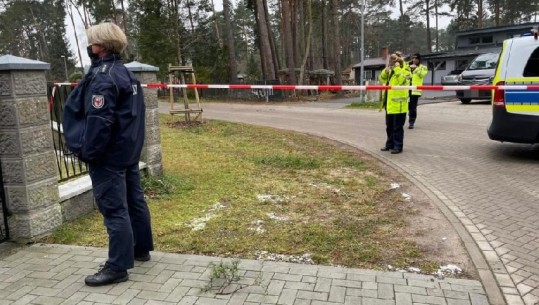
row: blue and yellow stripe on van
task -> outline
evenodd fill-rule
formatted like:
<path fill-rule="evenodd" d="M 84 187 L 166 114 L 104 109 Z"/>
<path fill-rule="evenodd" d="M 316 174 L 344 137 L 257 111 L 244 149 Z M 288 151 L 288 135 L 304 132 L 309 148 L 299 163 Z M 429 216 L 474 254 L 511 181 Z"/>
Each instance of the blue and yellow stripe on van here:
<path fill-rule="evenodd" d="M 506 110 L 509 112 L 514 112 L 539 115 L 539 91 L 531 90 L 505 90 L 505 100 Z M 510 78 L 505 81 L 505 85 L 539 85 L 539 77 L 528 77 L 524 78 Z"/>

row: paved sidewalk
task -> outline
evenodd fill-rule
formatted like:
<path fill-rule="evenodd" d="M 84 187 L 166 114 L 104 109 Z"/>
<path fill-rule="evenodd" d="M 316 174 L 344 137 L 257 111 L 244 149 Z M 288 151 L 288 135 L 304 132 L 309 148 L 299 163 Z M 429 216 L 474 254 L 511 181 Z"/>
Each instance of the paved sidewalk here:
<path fill-rule="evenodd" d="M 241 276 L 240 283 L 247 287 L 228 295 L 216 295 L 214 290 L 207 292 L 202 291 L 210 282 L 211 263 L 219 264 L 222 258 L 152 252 L 152 261 L 137 264 L 130 272 L 130 281 L 103 287 L 89 287 L 84 285 L 84 277 L 95 272 L 107 255 L 107 249 L 58 245 L 33 245 L 0 260 L 0 305 L 39 304 L 47 305 L 68 304 L 88 305 L 93 304 L 119 304 L 146 305 L 157 304 L 200 305 L 252 305 L 275 304 L 302 305 L 423 305 L 432 304 L 455 305 L 485 305 L 489 304 L 481 283 L 477 281 L 447 278 L 442 280 L 430 276 L 408 273 L 378 271 L 250 260 L 241 260 L 238 268 Z"/>

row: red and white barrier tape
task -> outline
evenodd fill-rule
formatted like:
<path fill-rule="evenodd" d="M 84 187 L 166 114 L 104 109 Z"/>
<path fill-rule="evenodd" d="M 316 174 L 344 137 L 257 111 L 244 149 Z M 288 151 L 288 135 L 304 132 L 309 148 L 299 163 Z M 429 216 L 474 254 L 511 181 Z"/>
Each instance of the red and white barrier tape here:
<path fill-rule="evenodd" d="M 142 84 L 142 87 L 158 89 L 180 88 L 197 89 L 244 89 L 248 90 L 252 89 L 275 90 L 307 90 L 330 91 L 340 91 L 344 90 L 357 91 L 380 90 L 414 90 L 437 91 L 473 90 L 478 90 L 482 91 L 491 90 L 539 90 L 539 85 L 478 85 L 464 86 L 460 85 L 452 86 L 430 85 L 420 86 L 389 86 L 379 85 L 359 86 L 353 85 L 347 86 L 325 85 L 318 86 L 306 85 L 251 85 L 247 84 L 243 85 L 213 84 L 171 84 L 149 83 L 147 84 Z M 54 83 L 58 86 L 75 86 L 77 83 Z"/>

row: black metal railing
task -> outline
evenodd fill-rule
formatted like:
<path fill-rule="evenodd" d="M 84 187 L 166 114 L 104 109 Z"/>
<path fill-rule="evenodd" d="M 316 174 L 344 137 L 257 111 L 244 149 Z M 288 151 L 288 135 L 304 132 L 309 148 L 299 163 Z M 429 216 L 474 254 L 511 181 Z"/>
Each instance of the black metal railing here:
<path fill-rule="evenodd" d="M 0 243 L 8 240 L 9 238 L 8 218 L 8 212 L 6 199 L 3 181 L 1 162 L 0 163 L 0 202 L 1 206 L 0 215 Z"/>
<path fill-rule="evenodd" d="M 63 138 L 62 118 L 64 106 L 67 99 L 73 88 L 70 86 L 55 86 L 49 83 L 48 87 L 48 91 L 49 108 L 52 134 L 57 166 L 57 173 L 59 182 L 63 182 L 72 178 L 86 174 L 88 171 L 87 165 L 79 160 L 76 156 L 71 153 L 66 146 L 64 136 Z"/>

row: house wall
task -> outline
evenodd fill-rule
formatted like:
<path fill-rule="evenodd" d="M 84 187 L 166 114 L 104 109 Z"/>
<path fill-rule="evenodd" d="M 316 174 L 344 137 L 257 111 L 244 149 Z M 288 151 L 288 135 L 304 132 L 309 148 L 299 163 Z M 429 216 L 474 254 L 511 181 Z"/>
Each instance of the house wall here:
<path fill-rule="evenodd" d="M 481 48 L 501 47 L 504 40 L 520 36 L 529 33 L 532 27 L 539 25 L 539 23 L 532 24 L 529 24 L 513 26 L 511 28 L 505 27 L 495 30 L 486 31 L 478 30 L 469 32 L 459 33 L 456 38 L 456 49 L 460 50 L 464 49 Z"/>

